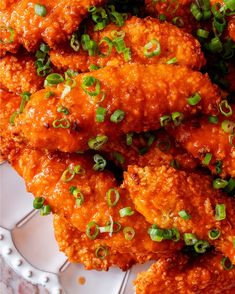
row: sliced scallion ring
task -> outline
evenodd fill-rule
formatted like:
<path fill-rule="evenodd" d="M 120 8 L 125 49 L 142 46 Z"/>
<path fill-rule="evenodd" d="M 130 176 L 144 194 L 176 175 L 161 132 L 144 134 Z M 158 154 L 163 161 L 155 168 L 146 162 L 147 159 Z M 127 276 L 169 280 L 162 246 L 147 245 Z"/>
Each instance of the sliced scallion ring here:
<path fill-rule="evenodd" d="M 131 207 L 127 207 L 120 209 L 119 212 L 120 217 L 132 216 L 135 212 L 133 211 Z"/>
<path fill-rule="evenodd" d="M 152 39 L 151 41 L 147 43 L 144 47 L 144 56 L 148 58 L 151 58 L 155 56 L 159 56 L 161 52 L 161 46 L 159 41 L 155 39 Z"/>
<path fill-rule="evenodd" d="M 98 135 L 98 136 L 89 140 L 88 143 L 89 148 L 95 150 L 100 150 L 103 146 L 104 145 L 108 142 L 108 137 L 104 135 Z"/>
<path fill-rule="evenodd" d="M 226 205 L 224 204 L 216 204 L 215 211 L 215 220 L 220 221 L 224 220 L 225 218 L 226 220 Z"/>
<path fill-rule="evenodd" d="M 233 267 L 234 267 L 232 263 L 228 257 L 223 257 L 221 261 L 221 263 L 224 269 L 228 271 L 233 269 Z"/>
<path fill-rule="evenodd" d="M 233 113 L 231 106 L 229 105 L 227 100 L 222 100 L 219 105 L 219 109 L 222 114 L 227 117 L 231 116 Z"/>
<path fill-rule="evenodd" d="M 105 259 L 109 253 L 108 248 L 103 246 L 100 246 L 96 249 L 95 253 L 96 257 L 101 259 Z"/>
<path fill-rule="evenodd" d="M 110 188 L 106 194 L 107 202 L 107 203 L 109 207 L 113 207 L 116 206 L 120 198 L 120 194 L 118 190 L 115 188 L 111 188 L 111 190 Z"/>
<path fill-rule="evenodd" d="M 218 239 L 220 237 L 221 233 L 221 231 L 220 230 L 215 228 L 216 229 L 211 229 L 208 233 L 208 235 L 209 239 L 214 240 Z"/>
<path fill-rule="evenodd" d="M 210 246 L 208 242 L 206 241 L 201 240 L 197 241 L 194 245 L 194 250 L 198 253 L 202 254 L 206 252 L 206 251 Z"/>
<path fill-rule="evenodd" d="M 99 233 L 99 227 L 97 223 L 93 221 L 91 221 L 91 222 L 87 224 L 86 230 L 86 234 L 89 239 L 94 240 L 96 239 Z"/>
<path fill-rule="evenodd" d="M 125 239 L 129 241 L 133 239 L 135 235 L 135 231 L 134 228 L 130 227 L 125 227 L 123 230 L 123 232 Z"/>

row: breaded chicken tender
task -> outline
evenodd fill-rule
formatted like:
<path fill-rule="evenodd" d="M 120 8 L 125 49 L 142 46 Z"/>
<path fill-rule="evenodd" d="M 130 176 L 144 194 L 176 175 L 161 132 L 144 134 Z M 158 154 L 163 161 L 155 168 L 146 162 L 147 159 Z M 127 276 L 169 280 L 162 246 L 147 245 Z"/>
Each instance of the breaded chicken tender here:
<path fill-rule="evenodd" d="M 235 221 L 235 203 L 234 199 L 227 197 L 218 190 L 213 189 L 211 178 L 204 175 L 175 170 L 174 168 L 164 166 L 160 167 L 147 167 L 143 168 L 136 166 L 129 166 L 128 171 L 124 175 L 125 180 L 124 185 L 129 192 L 135 206 L 136 210 L 144 216 L 148 222 L 156 225 L 161 229 L 177 228 L 188 246 L 188 234 L 195 234 L 194 238 L 190 237 L 190 244 L 196 246 L 199 241 L 206 241 L 214 246 L 226 256 L 230 258 L 233 263 L 235 263 L 235 249 L 234 245 L 235 235 L 235 229 L 232 225 Z M 209 237 L 209 232 L 216 229 L 220 231 L 220 236 L 215 240 Z M 200 250 L 198 247 L 194 250 Z"/>
<path fill-rule="evenodd" d="M 131 132 L 139 132 L 159 128 L 162 120 L 167 115 L 168 120 L 172 119 L 176 125 L 181 120 L 199 112 L 210 114 L 217 110 L 216 106 L 220 100 L 220 93 L 217 87 L 211 83 L 208 76 L 181 66 L 157 64 L 153 65 L 126 64 L 121 67 L 109 67 L 87 74 L 80 74 L 74 79 L 75 87 L 67 87 L 63 83 L 55 87 L 49 87 L 32 95 L 23 113 L 15 119 L 16 126 L 15 131 L 32 147 L 51 150 L 58 150 L 66 152 L 74 152 L 89 149 L 100 149 L 110 141 L 114 141 L 123 134 Z M 188 104 L 188 98 L 200 94 L 200 102 L 193 106 Z M 57 107 L 63 107 L 67 109 L 66 114 L 59 112 Z M 53 92 L 53 96 L 48 99 L 47 94 Z"/>
<path fill-rule="evenodd" d="M 3 54 L 7 51 L 15 51 L 18 46 L 22 44 L 28 51 L 34 51 L 42 40 L 52 48 L 57 44 L 67 39 L 78 27 L 81 22 L 87 15 L 89 7 L 103 4 L 104 0 L 41 0 L 40 3 L 36 0 L 21 0 L 12 2 L 5 2 L 4 7 L 0 11 L 0 17 L 2 21 L 1 29 L 2 37 L 1 35 L 0 50 L 1 54 Z"/>
<path fill-rule="evenodd" d="M 200 44 L 195 38 L 176 27 L 168 23 L 162 23 L 158 20 L 153 18 L 148 18 L 142 19 L 135 17 L 131 17 L 122 27 L 118 27 L 114 24 L 110 24 L 103 30 L 99 32 L 94 32 L 93 27 L 87 30 L 91 39 L 95 41 L 99 45 L 100 51 L 105 53 L 103 55 L 98 53 L 94 56 L 89 56 L 87 51 L 84 51 L 81 46 L 79 52 L 76 52 L 69 48 L 54 50 L 50 51 L 50 57 L 52 62 L 57 68 L 61 68 L 64 70 L 71 69 L 83 72 L 89 71 L 89 66 L 92 65 L 103 67 L 107 65 L 119 65 L 127 62 L 134 62 L 144 64 L 168 63 L 173 58 L 175 58 L 177 64 L 184 65 L 193 69 L 200 69 L 205 63 L 205 59 L 201 50 Z M 124 35 L 123 39 L 127 48 L 131 51 L 131 58 L 126 61 L 123 53 L 118 53 L 115 47 L 115 42 L 117 35 Z M 155 40 L 160 43 L 158 44 L 153 43 L 152 51 L 156 50 L 157 47 L 160 46 L 159 54 L 157 54 L 151 58 L 145 54 L 145 45 L 146 45 L 153 40 Z M 106 42 L 103 41 L 107 38 L 112 45 L 110 54 L 106 53 L 108 51 Z"/>
<path fill-rule="evenodd" d="M 41 89 L 43 85 L 43 79 L 37 75 L 34 58 L 32 56 L 23 54 L 24 55 L 8 55 L 0 60 L 0 87 L 15 93 L 21 94 L 23 92 L 28 92 L 33 93 Z"/>
<path fill-rule="evenodd" d="M 162 258 L 152 265 L 148 271 L 140 273 L 135 281 L 136 294 L 179 294 L 202 294 L 206 293 L 211 294 L 218 294 L 222 293 L 231 294 L 235 292 L 235 268 L 228 271 L 223 268 L 222 264 L 224 257 L 220 254 L 211 253 L 190 261 L 186 256 L 180 255 L 175 255 L 170 258 Z"/>
<path fill-rule="evenodd" d="M 100 240 L 90 240 L 86 235 L 86 234 L 73 227 L 64 217 L 55 214 L 54 219 L 54 228 L 55 236 L 59 246 L 60 250 L 65 253 L 68 258 L 70 262 L 82 263 L 87 270 L 95 269 L 96 270 L 108 270 L 112 266 L 117 266 L 124 270 L 129 269 L 133 264 L 138 263 L 143 263 L 156 256 L 153 254 L 145 254 L 141 255 L 128 253 L 120 253 L 118 249 L 114 249 L 106 245 L 104 241 Z"/>
<path fill-rule="evenodd" d="M 178 127 L 170 129 L 170 131 L 175 137 L 178 142 L 191 154 L 196 158 L 197 158 L 206 166 L 208 166 L 212 173 L 223 177 L 230 176 L 235 177 L 235 158 L 234 154 L 235 150 L 234 145 L 234 136 L 233 134 L 235 126 L 235 107 L 232 105 L 233 116 L 226 117 L 221 115 L 217 118 L 203 117 L 201 119 L 194 121 L 194 120 L 186 122 Z M 206 160 L 206 156 L 211 158 L 208 163 Z M 219 121 L 216 123 L 212 123 L 215 119 Z"/>

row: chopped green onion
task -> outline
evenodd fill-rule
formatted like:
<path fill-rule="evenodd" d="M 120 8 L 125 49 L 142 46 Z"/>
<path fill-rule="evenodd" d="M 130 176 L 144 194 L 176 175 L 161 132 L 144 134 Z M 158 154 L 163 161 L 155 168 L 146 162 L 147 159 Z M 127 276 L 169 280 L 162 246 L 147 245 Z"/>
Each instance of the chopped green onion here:
<path fill-rule="evenodd" d="M 219 53 L 223 50 L 223 46 L 222 43 L 218 37 L 213 37 L 215 38 L 211 39 L 210 43 L 208 45 L 208 49 L 213 53 Z"/>
<path fill-rule="evenodd" d="M 80 189 L 77 188 L 73 186 L 71 187 L 69 188 L 71 189 L 69 189 L 73 196 L 74 196 L 76 204 L 76 206 L 80 208 L 84 202 L 84 196 L 82 192 L 81 193 Z"/>
<path fill-rule="evenodd" d="M 7 44 L 9 44 L 13 42 L 14 40 L 15 33 L 14 29 L 8 26 L 0 26 L 1 35 L 3 35 L 3 32 L 9 33 L 10 35 L 8 39 L 9 40 L 4 40 L 1 36 L 0 40 L 0 43 Z"/>
<path fill-rule="evenodd" d="M 104 144 L 105 145 L 108 141 L 108 137 L 104 135 L 98 135 L 98 136 L 89 140 L 88 143 L 89 148 L 95 150 L 100 150 Z"/>
<path fill-rule="evenodd" d="M 158 147 L 160 151 L 165 152 L 169 151 L 171 147 L 171 143 L 169 138 L 169 140 L 165 139 L 166 140 L 159 140 L 156 146 L 157 146 L 157 149 Z"/>
<path fill-rule="evenodd" d="M 105 227 L 103 227 L 103 232 L 105 232 L 116 233 L 120 231 L 122 226 L 121 225 L 119 222 L 114 222 L 116 221 L 112 222 L 112 224 L 111 226 L 111 222 L 107 222 Z M 102 230 L 101 232 L 102 227 L 100 227 L 100 231 L 102 234 Z"/>
<path fill-rule="evenodd" d="M 102 56 L 100 57 L 106 57 L 110 56 L 111 53 L 113 48 L 113 44 L 112 40 L 107 37 L 104 37 L 99 43 L 99 49 L 101 44 L 102 45 L 104 43 L 108 46 L 108 50 L 107 53 L 103 53 L 99 54 Z"/>
<path fill-rule="evenodd" d="M 97 122 L 101 123 L 105 121 L 106 111 L 107 111 L 106 108 L 101 107 L 99 106 L 96 110 L 96 122 Z"/>
<path fill-rule="evenodd" d="M 41 197 L 36 197 L 33 202 L 33 205 L 34 209 L 41 209 L 43 207 L 45 200 L 45 198 Z"/>
<path fill-rule="evenodd" d="M 120 13 L 116 11 L 113 11 L 109 13 L 110 15 L 111 21 L 115 23 L 116 25 L 120 27 L 124 25 L 124 21 L 125 21 L 121 13 Z"/>
<path fill-rule="evenodd" d="M 183 219 L 186 220 L 191 219 L 190 213 L 189 215 L 187 212 L 188 211 L 182 210 L 178 212 L 179 216 Z"/>
<path fill-rule="evenodd" d="M 228 257 L 223 257 L 221 261 L 221 263 L 224 269 L 228 271 L 233 269 L 233 267 L 234 267 L 232 263 Z"/>
<path fill-rule="evenodd" d="M 117 31 L 113 30 L 111 33 L 111 37 L 114 39 L 118 38 L 122 38 L 122 40 L 125 36 L 125 32 L 123 31 Z"/>
<path fill-rule="evenodd" d="M 56 95 L 53 93 L 55 92 L 49 91 L 45 93 L 45 98 L 47 98 L 47 99 Z"/>
<path fill-rule="evenodd" d="M 179 112 L 173 112 L 172 115 L 172 119 L 175 126 L 179 126 L 183 120 L 184 118 L 184 117 L 183 113 Z"/>
<path fill-rule="evenodd" d="M 68 119 L 64 118 L 60 119 L 57 119 L 52 122 L 52 126 L 55 128 L 61 128 L 66 129 L 70 128 L 71 124 Z"/>
<path fill-rule="evenodd" d="M 218 124 L 219 121 L 218 116 L 208 116 L 208 122 L 212 124 Z"/>
<path fill-rule="evenodd" d="M 94 240 L 95 240 L 99 233 L 99 227 L 97 223 L 93 221 L 91 221 L 91 222 L 87 224 L 86 230 L 86 234 L 89 239 Z"/>
<path fill-rule="evenodd" d="M 110 119 L 111 122 L 116 123 L 116 124 L 121 122 L 125 117 L 125 112 L 122 110 L 119 109 L 115 111 L 114 112 L 111 116 Z"/>
<path fill-rule="evenodd" d="M 84 174 L 85 172 L 85 170 L 79 165 L 77 165 L 72 168 L 71 167 L 70 165 L 63 173 L 61 177 L 61 180 L 64 182 L 69 182 L 74 178 L 76 174 Z"/>
<path fill-rule="evenodd" d="M 125 48 L 124 52 L 123 50 L 124 57 L 124 61 L 126 62 L 130 61 L 132 57 L 131 53 L 131 49 L 129 48 Z"/>
<path fill-rule="evenodd" d="M 160 117 L 160 125 L 163 127 L 167 126 L 170 122 L 171 120 L 171 116 L 167 115 L 163 115 L 165 116 Z"/>
<path fill-rule="evenodd" d="M 177 16 L 173 18 L 172 21 L 173 24 L 180 28 L 184 27 L 184 22 L 182 18 L 182 17 Z"/>
<path fill-rule="evenodd" d="M 97 154 L 95 154 L 93 158 L 95 163 L 93 167 L 93 170 L 98 171 L 103 171 L 105 168 L 107 164 L 107 162 L 101 155 Z"/>
<path fill-rule="evenodd" d="M 216 161 L 216 167 L 215 165 L 216 171 L 217 174 L 221 174 L 222 172 L 222 168 L 223 162 L 221 161 Z"/>
<path fill-rule="evenodd" d="M 235 179 L 231 178 L 230 178 L 228 182 L 228 184 L 225 188 L 225 192 L 227 193 L 231 193 L 235 188 Z"/>
<path fill-rule="evenodd" d="M 131 146 L 133 142 L 133 135 L 135 134 L 131 133 L 128 133 L 126 136 L 126 144 L 127 146 Z"/>
<path fill-rule="evenodd" d="M 132 216 L 135 212 L 133 211 L 131 207 L 127 207 L 120 209 L 119 212 L 120 217 Z"/>
<path fill-rule="evenodd" d="M 107 248 L 103 246 L 99 246 L 96 250 L 95 253 L 96 257 L 102 259 L 106 258 L 109 253 L 108 249 Z"/>
<path fill-rule="evenodd" d="M 169 65 L 172 64 L 179 62 L 178 61 L 176 57 L 174 57 L 170 59 L 165 63 Z"/>
<path fill-rule="evenodd" d="M 214 30 L 215 30 L 220 34 L 225 30 L 227 23 L 225 18 L 221 18 L 221 19 L 214 18 L 213 22 L 213 26 Z"/>
<path fill-rule="evenodd" d="M 150 236 L 151 240 L 157 242 L 161 242 L 164 238 L 163 236 L 164 230 L 157 228 L 157 226 L 156 225 L 152 225 L 152 226 L 153 227 L 149 228 L 148 233 Z"/>
<path fill-rule="evenodd" d="M 170 162 L 170 166 L 175 169 L 178 170 L 180 168 L 180 164 L 176 159 L 172 159 Z"/>
<path fill-rule="evenodd" d="M 35 4 L 34 7 L 34 12 L 38 15 L 44 17 L 46 16 L 47 12 L 47 10 L 45 6 L 40 4 Z"/>
<path fill-rule="evenodd" d="M 20 114 L 18 113 L 20 112 L 16 111 L 10 116 L 9 122 L 11 126 L 15 126 L 15 122 L 14 122 L 16 117 Z"/>
<path fill-rule="evenodd" d="M 110 188 L 106 194 L 107 200 L 107 202 L 109 207 L 113 207 L 116 206 L 120 198 L 120 194 L 118 190 L 115 188 L 111 188 L 111 190 Z M 114 200 L 111 199 L 114 198 Z"/>
<path fill-rule="evenodd" d="M 102 68 L 96 65 L 92 64 L 89 66 L 89 70 L 92 71 L 94 71 L 99 69 Z"/>
<path fill-rule="evenodd" d="M 201 254 L 206 252 L 206 251 L 210 246 L 208 242 L 207 241 L 199 240 L 201 241 L 197 241 L 194 245 L 194 249 L 196 252 Z"/>
<path fill-rule="evenodd" d="M 50 205 L 47 205 L 43 206 L 40 210 L 40 215 L 43 216 L 49 215 L 51 213 L 51 209 Z"/>
<path fill-rule="evenodd" d="M 224 180 L 220 178 L 218 178 L 214 180 L 213 183 L 213 188 L 216 189 L 222 189 L 224 188 L 228 185 L 228 181 Z"/>
<path fill-rule="evenodd" d="M 202 19 L 203 15 L 198 6 L 194 3 L 192 3 L 190 7 L 190 10 L 192 14 L 197 21 L 200 21 Z"/>
<path fill-rule="evenodd" d="M 219 3 L 215 3 L 211 8 L 211 10 L 213 14 L 215 17 L 215 18 L 220 19 L 224 17 L 223 12 L 221 10 L 221 4 Z"/>
<path fill-rule="evenodd" d="M 235 127 L 235 123 L 231 121 L 227 120 L 226 120 L 222 122 L 221 126 L 224 132 L 227 133 L 232 134 L 234 131 Z"/>
<path fill-rule="evenodd" d="M 198 104 L 201 100 L 201 97 L 199 93 L 195 93 L 195 94 L 187 99 L 188 104 L 192 106 L 194 106 Z"/>
<path fill-rule="evenodd" d="M 44 82 L 44 84 L 45 88 L 47 86 L 53 86 L 63 82 L 64 80 L 63 76 L 59 74 L 55 73 L 51 73 L 53 74 L 49 74 L 46 78 Z"/>
<path fill-rule="evenodd" d="M 198 29 L 197 32 L 197 36 L 205 39 L 209 37 L 209 32 L 206 30 L 202 29 Z"/>
<path fill-rule="evenodd" d="M 101 89 L 100 81 L 97 79 L 91 76 L 87 76 L 83 78 L 82 87 L 82 88 L 86 94 L 90 95 L 91 96 L 98 96 L 100 93 L 100 87 Z M 91 91 L 89 91 L 89 88 L 94 86 L 95 88 L 95 90 Z"/>
<path fill-rule="evenodd" d="M 124 39 L 122 37 L 118 37 L 114 39 L 113 42 L 114 45 L 117 52 L 118 53 L 123 53 L 126 48 L 126 45 Z"/>
<path fill-rule="evenodd" d="M 177 228 L 173 228 L 171 229 L 172 233 L 172 238 L 170 239 L 174 242 L 178 242 L 180 239 L 180 234 L 178 229 Z"/>
<path fill-rule="evenodd" d="M 129 241 L 133 239 L 135 235 L 135 230 L 131 227 L 125 227 L 123 230 L 123 232 L 125 239 Z"/>
<path fill-rule="evenodd" d="M 145 57 L 150 58 L 154 57 L 155 56 L 159 56 L 161 52 L 161 47 L 160 42 L 155 39 L 152 39 L 151 41 L 147 43 L 144 47 L 144 53 Z"/>
<path fill-rule="evenodd" d="M 229 10 L 234 11 L 235 11 L 235 1 L 233 0 L 224 0 L 224 3 Z"/>
<path fill-rule="evenodd" d="M 62 106 L 58 106 L 57 111 L 60 113 L 65 113 L 63 114 L 68 115 L 69 113 L 69 111 L 66 107 Z"/>
<path fill-rule="evenodd" d="M 221 233 L 221 231 L 220 230 L 215 228 L 216 229 L 211 229 L 208 233 L 208 235 L 209 239 L 214 240 L 218 239 L 220 237 Z"/>
<path fill-rule="evenodd" d="M 76 52 L 78 52 L 80 48 L 80 44 L 79 42 L 77 33 L 73 33 L 70 40 L 70 47 Z"/>
<path fill-rule="evenodd" d="M 97 43 L 93 40 L 91 40 L 89 35 L 87 34 L 83 34 L 81 37 L 81 41 L 82 47 L 84 51 L 88 51 L 88 55 L 90 56 L 94 56 L 96 55 L 98 51 L 98 47 Z"/>
<path fill-rule="evenodd" d="M 224 101 L 221 101 L 219 105 L 219 109 L 222 114 L 227 117 L 231 116 L 233 112 L 231 106 L 229 105 L 227 100 L 222 100 Z"/>
<path fill-rule="evenodd" d="M 112 154 L 114 157 L 118 162 L 119 163 L 122 165 L 125 163 L 125 159 L 123 155 L 118 152 L 113 152 Z"/>
<path fill-rule="evenodd" d="M 216 204 L 215 211 L 215 218 L 218 222 L 219 221 L 226 219 L 226 208 L 225 204 Z"/>
<path fill-rule="evenodd" d="M 196 236 L 194 234 L 190 233 L 185 233 L 184 236 L 184 241 L 187 246 L 190 246 L 196 244 L 198 240 Z"/>
<path fill-rule="evenodd" d="M 22 99 L 21 98 L 21 103 L 18 111 L 15 111 L 11 116 L 9 120 L 10 124 L 13 126 L 15 125 L 14 120 L 15 122 L 15 119 L 18 115 L 22 113 L 25 107 L 26 101 L 27 103 L 30 99 L 31 94 L 28 92 L 24 92 L 21 94 L 20 95 Z"/>
<path fill-rule="evenodd" d="M 159 14 L 158 17 L 161 22 L 163 22 L 168 18 L 163 14 Z"/>
<path fill-rule="evenodd" d="M 207 165 L 209 165 L 212 158 L 212 154 L 211 153 L 207 153 L 204 158 L 202 162 L 202 164 Z"/>

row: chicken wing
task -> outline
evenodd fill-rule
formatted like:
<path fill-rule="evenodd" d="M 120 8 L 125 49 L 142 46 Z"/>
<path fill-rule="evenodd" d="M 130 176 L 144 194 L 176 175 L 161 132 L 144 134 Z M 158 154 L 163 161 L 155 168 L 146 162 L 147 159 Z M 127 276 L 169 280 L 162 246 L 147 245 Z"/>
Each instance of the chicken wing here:
<path fill-rule="evenodd" d="M 22 55 L 9 55 L 1 59 L 0 60 L 0 87 L 10 91 L 14 93 L 18 93 L 19 94 L 23 92 L 28 92 L 33 93 L 41 89 L 43 85 L 43 78 L 39 77 L 36 72 L 35 61 L 33 57 L 24 54 Z"/>
<path fill-rule="evenodd" d="M 134 131 L 139 132 L 159 128 L 162 117 L 171 120 L 177 125 L 183 117 L 188 117 L 200 111 L 209 114 L 214 113 L 221 98 L 218 88 L 212 84 L 207 75 L 192 71 L 185 67 L 170 65 L 149 65 L 127 64 L 120 67 L 107 67 L 89 74 L 80 74 L 74 79 L 75 87 L 67 87 L 63 83 L 56 87 L 49 87 L 32 95 L 23 113 L 16 120 L 15 133 L 19 133 L 22 138 L 33 147 L 51 150 L 58 150 L 66 152 L 75 152 L 79 150 L 94 149 L 100 149 L 109 141 L 114 141 L 121 135 Z M 196 106 L 189 105 L 188 98 L 195 95 L 200 98 Z M 66 114 L 56 111 L 62 107 L 67 109 Z M 47 94 L 52 92 L 53 96 L 48 99 Z"/>
<path fill-rule="evenodd" d="M 135 282 L 136 294 L 156 294 L 160 293 L 169 294 L 202 294 L 206 293 L 211 294 L 221 294 L 219 293 L 231 294 L 235 292 L 235 268 L 228 271 L 223 268 L 222 263 L 224 261 L 224 257 L 219 254 L 211 253 L 190 261 L 186 256 L 180 255 L 175 255 L 170 258 L 158 260 L 155 264 L 153 264 L 147 272 L 139 273 Z"/>
<path fill-rule="evenodd" d="M 192 241 L 185 240 L 190 236 L 193 240 L 191 245 L 201 244 L 200 240 L 206 241 L 213 245 L 226 256 L 230 258 L 233 263 L 235 263 L 235 249 L 234 245 L 235 235 L 235 229 L 233 225 L 235 221 L 235 203 L 234 199 L 227 197 L 217 190 L 213 190 L 211 178 L 200 174 L 188 173 L 164 166 L 160 167 L 147 167 L 143 168 L 136 166 L 130 166 L 124 176 L 124 187 L 128 190 L 135 205 L 136 210 L 142 214 L 148 222 L 154 224 L 162 229 L 168 229 L 174 227 L 178 229 L 185 241 L 186 245 Z M 211 230 L 218 230 L 219 234 L 215 240 L 209 236 Z M 190 234 L 194 234 L 193 238 Z"/>
<path fill-rule="evenodd" d="M 212 172 L 223 177 L 228 176 L 235 177 L 235 167 L 233 131 L 235 124 L 235 107 L 232 105 L 233 114 L 229 117 L 219 115 L 219 117 L 204 117 L 196 121 L 189 121 L 179 126 L 179 128 L 172 128 L 170 131 L 175 137 L 178 142 L 190 153 L 196 158 L 200 159 L 205 166 L 209 167 Z M 211 156 L 209 162 L 205 162 L 205 156 Z"/>
<path fill-rule="evenodd" d="M 41 0 L 39 4 L 37 0 L 19 0 L 21 1 L 5 2 L 5 6 L 0 10 L 0 17 L 2 21 L 1 32 L 0 52 L 4 54 L 7 50 L 15 52 L 21 43 L 28 51 L 34 51 L 42 40 L 48 44 L 52 48 L 61 41 L 65 41 L 69 35 L 71 35 L 78 27 L 87 14 L 90 7 L 103 4 L 104 0 Z"/>
<path fill-rule="evenodd" d="M 198 41 L 188 34 L 173 25 L 166 23 L 161 23 L 159 20 L 151 18 L 142 19 L 135 17 L 131 17 L 122 27 L 118 27 L 114 24 L 109 24 L 105 29 L 100 32 L 94 32 L 93 25 L 87 32 L 92 40 L 99 44 L 101 43 L 100 50 L 103 54 L 98 53 L 94 56 L 89 56 L 87 51 L 85 51 L 81 48 L 77 53 L 70 48 L 63 48 L 50 51 L 50 57 L 53 64 L 58 68 L 61 68 L 66 71 L 68 68 L 82 72 L 88 72 L 90 65 L 93 65 L 101 67 L 115 65 L 120 65 L 128 61 L 144 64 L 155 64 L 160 62 L 165 63 L 175 58 L 177 63 L 195 69 L 199 69 L 206 63 Z M 123 39 L 126 47 L 130 49 L 131 53 L 130 59 L 126 60 L 123 53 L 118 53 L 115 47 L 115 41 L 120 34 L 124 35 Z M 155 39 L 160 45 L 153 44 L 153 46 L 160 46 L 160 52 L 151 58 L 145 54 L 145 45 Z M 103 41 L 107 38 L 111 47 L 111 52 L 107 53 L 107 42 Z M 116 36 L 113 36 L 113 32 L 116 32 Z"/>

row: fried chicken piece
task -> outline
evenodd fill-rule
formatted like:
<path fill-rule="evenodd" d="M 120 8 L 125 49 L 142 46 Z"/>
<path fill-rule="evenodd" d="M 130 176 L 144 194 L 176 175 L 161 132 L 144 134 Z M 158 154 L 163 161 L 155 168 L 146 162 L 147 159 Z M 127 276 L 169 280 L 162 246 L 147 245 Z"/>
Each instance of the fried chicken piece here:
<path fill-rule="evenodd" d="M 133 131 L 138 132 L 160 128 L 160 118 L 164 115 L 171 115 L 174 111 L 175 123 L 182 115 L 186 118 L 199 112 L 210 114 L 216 110 L 216 106 L 221 98 L 217 86 L 213 85 L 207 75 L 203 75 L 199 72 L 192 71 L 185 67 L 159 64 L 153 65 L 126 64 L 121 67 L 107 67 L 89 74 L 80 74 L 75 79 L 76 86 L 68 93 L 64 93 L 65 85 L 61 84 L 56 87 L 49 87 L 32 95 L 23 113 L 16 120 L 16 127 L 14 131 L 24 138 L 27 143 L 36 148 L 74 152 L 90 148 L 99 149 L 108 141 L 114 141 L 122 135 Z M 105 121 L 101 123 L 96 121 L 96 113 L 98 106 L 102 106 L 106 111 Z M 195 106 L 189 105 L 186 99 L 198 92 L 202 100 Z M 59 106 L 66 107 L 70 113 L 66 115 L 57 112 Z M 56 94 L 49 99 L 45 97 L 48 90 Z"/>
<path fill-rule="evenodd" d="M 15 93 L 20 93 L 28 91 L 28 92 L 33 93 L 41 89 L 42 88 L 44 79 L 38 76 L 36 70 L 34 57 L 24 54 L 22 55 L 8 55 L 0 60 L 0 87 Z"/>
<path fill-rule="evenodd" d="M 229 34 L 232 40 L 235 42 L 235 17 L 232 17 L 228 25 L 228 28 Z"/>
<path fill-rule="evenodd" d="M 128 253 L 120 253 L 119 250 L 113 248 L 106 245 L 105 241 L 101 240 L 89 240 L 86 234 L 73 227 L 64 217 L 58 215 L 54 215 L 54 228 L 55 236 L 59 246 L 60 250 L 65 253 L 68 258 L 70 262 L 75 262 L 84 264 L 85 268 L 88 270 L 94 269 L 97 270 L 108 270 L 110 266 L 117 266 L 123 270 L 129 269 L 133 264 L 138 263 L 143 263 L 155 257 L 155 255 L 150 253 L 145 255 Z M 98 250 L 98 257 L 96 251 Z M 100 253 L 101 257 L 99 257 Z"/>
<path fill-rule="evenodd" d="M 114 24 L 109 24 L 105 29 L 100 32 L 95 32 L 92 26 L 88 31 L 89 36 L 98 44 L 105 38 L 114 39 L 113 34 L 114 31 L 125 34 L 124 39 L 127 48 L 131 49 L 131 57 L 130 61 L 143 64 L 148 64 L 165 63 L 171 59 L 176 58 L 178 64 L 187 66 L 188 68 L 199 69 L 205 64 L 205 59 L 201 50 L 200 43 L 190 35 L 184 32 L 178 28 L 168 23 L 161 23 L 159 20 L 151 18 L 142 19 L 135 17 L 131 17 L 122 27 L 118 27 Z M 64 48 L 50 51 L 50 57 L 52 62 L 57 68 L 61 68 L 64 70 L 71 69 L 83 72 L 89 71 L 89 66 L 92 64 L 101 67 L 108 65 L 119 65 L 125 63 L 124 54 L 117 53 L 116 49 L 113 47 L 109 57 L 102 57 L 98 52 L 96 56 L 89 56 L 87 52 L 80 48 L 79 52 L 75 52 L 70 48 Z M 146 57 L 144 54 L 144 46 L 155 38 L 160 43 L 161 51 L 160 55 L 153 56 L 152 58 Z M 103 43 L 100 47 L 101 52 L 107 52 L 107 44 Z"/>
<path fill-rule="evenodd" d="M 148 271 L 140 273 L 135 281 L 136 294 L 155 294 L 159 293 L 170 294 L 202 294 L 206 293 L 211 294 L 218 294 L 222 293 L 231 294 L 235 292 L 235 268 L 228 271 L 223 268 L 221 261 L 224 257 L 219 254 L 211 253 L 202 256 L 193 260 L 188 260 L 187 256 L 179 255 L 175 255 L 170 258 L 162 258 L 152 265 Z"/>
<path fill-rule="evenodd" d="M 233 244 L 235 237 L 235 229 L 233 225 L 235 222 L 235 203 L 234 199 L 227 197 L 219 191 L 213 189 L 211 178 L 203 175 L 176 170 L 165 166 L 159 167 L 147 167 L 143 168 L 136 166 L 130 166 L 124 176 L 124 186 L 129 192 L 135 206 L 136 210 L 144 216 L 148 222 L 158 226 L 162 229 L 177 228 L 182 236 L 186 233 L 191 233 L 195 234 L 198 240 L 206 240 L 213 245 L 226 256 L 230 258 L 233 263 L 235 263 L 235 248 Z M 208 236 L 208 232 L 215 228 L 220 230 L 221 234 L 217 240 L 211 240 Z M 219 205 L 225 205 L 226 215 L 224 218 L 218 214 Z M 181 211 L 185 211 L 189 216 L 186 220 L 178 214 Z"/>
<path fill-rule="evenodd" d="M 235 125 L 235 107 L 232 105 L 233 115 L 230 117 L 226 117 L 219 114 L 219 120 L 216 124 L 208 122 L 208 117 L 203 117 L 196 121 L 192 120 L 184 123 L 177 128 L 172 128 L 168 130 L 174 135 L 176 139 L 186 150 L 196 158 L 198 158 L 205 165 L 204 161 L 207 154 L 211 154 L 212 156 L 211 160 L 206 164 L 212 172 L 214 174 L 218 174 L 223 177 L 230 176 L 235 177 L 235 167 L 234 148 L 232 131 Z M 228 126 L 227 132 L 224 131 L 222 127 L 224 121 Z M 228 133 L 230 128 L 231 133 L 232 134 Z"/>
<path fill-rule="evenodd" d="M 0 12 L 0 17 L 2 21 L 2 27 L 1 31 L 5 30 L 6 36 L 2 36 L 3 42 L 0 43 L 1 47 L 1 53 L 3 54 L 7 51 L 15 51 L 17 46 L 21 44 L 29 51 L 34 51 L 42 40 L 52 48 L 57 44 L 65 40 L 76 30 L 83 19 L 84 19 L 88 12 L 89 7 L 103 4 L 104 0 L 46 0 L 41 0 L 40 5 L 46 9 L 42 11 L 43 16 L 37 14 L 35 5 L 39 4 L 36 0 L 20 0 L 18 1 L 14 1 L 14 3 L 8 2 Z M 13 34 L 11 39 L 9 34 L 12 30 Z"/>

